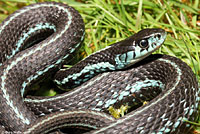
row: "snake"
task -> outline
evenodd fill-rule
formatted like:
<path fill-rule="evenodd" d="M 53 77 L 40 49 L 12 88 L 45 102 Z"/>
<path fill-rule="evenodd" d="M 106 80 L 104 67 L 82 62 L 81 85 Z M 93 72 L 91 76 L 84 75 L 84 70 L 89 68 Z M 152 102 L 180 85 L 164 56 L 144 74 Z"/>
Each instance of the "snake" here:
<path fill-rule="evenodd" d="M 90 55 L 68 69 L 61 69 L 62 65 L 70 62 L 81 46 L 84 39 L 85 32 L 84 23 L 82 17 L 74 8 L 63 3 L 53 2 L 44 2 L 28 5 L 16 11 L 5 19 L 0 25 L 0 48 L 1 52 L 0 65 L 0 120 L 0 133 L 50 133 L 57 129 L 64 127 L 69 128 L 78 128 L 88 133 L 112 133 L 155 134 L 174 133 L 178 134 L 190 132 L 192 126 L 186 121 L 196 121 L 196 117 L 198 113 L 199 92 L 197 79 L 190 67 L 178 58 L 167 55 L 155 54 L 151 54 L 161 47 L 166 38 L 166 34 L 165 30 L 158 28 L 151 28 L 144 29 L 125 39 L 108 46 Z M 52 77 L 55 84 L 63 88 L 73 88 L 68 92 L 51 97 L 31 96 L 27 96 L 26 91 L 34 84 L 47 77 Z M 149 102 L 131 111 L 119 119 L 115 119 L 107 113 L 110 106 L 116 107 L 116 108 L 124 104 L 131 105 L 142 104 L 145 100 Z"/>

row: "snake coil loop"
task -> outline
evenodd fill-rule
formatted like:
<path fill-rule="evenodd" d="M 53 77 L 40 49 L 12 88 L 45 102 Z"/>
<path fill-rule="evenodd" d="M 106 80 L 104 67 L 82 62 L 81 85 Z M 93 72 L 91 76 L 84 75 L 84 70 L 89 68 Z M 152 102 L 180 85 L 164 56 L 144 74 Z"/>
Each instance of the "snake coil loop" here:
<path fill-rule="evenodd" d="M 84 38 L 84 23 L 79 13 L 73 8 L 65 4 L 53 2 L 45 2 L 30 5 L 19 10 L 12 14 L 0 24 L 0 48 L 1 52 L 0 80 L 0 115 L 1 123 L 0 132 L 42 133 L 46 133 L 51 132 L 55 129 L 65 127 L 77 127 L 89 130 L 96 129 L 89 133 L 124 133 L 145 134 L 149 133 L 153 134 L 176 133 L 176 134 L 187 133 L 191 125 L 186 122 L 186 120 L 195 121 L 195 117 L 198 112 L 199 93 L 197 80 L 190 67 L 177 58 L 165 55 L 150 55 L 161 46 L 166 37 L 166 32 L 161 29 L 145 29 L 124 40 L 113 44 L 89 56 L 71 68 L 66 70 L 58 70 L 59 66 L 70 59 L 79 47 Z M 75 87 L 74 89 L 66 93 L 51 97 L 37 97 L 31 96 L 23 99 L 25 90 L 32 84 L 45 76 L 54 74 L 56 73 L 54 82 L 66 88 L 71 87 Z M 115 119 L 104 113 L 110 106 L 118 107 L 122 104 L 133 105 L 145 100 L 150 102 L 118 119 Z"/>

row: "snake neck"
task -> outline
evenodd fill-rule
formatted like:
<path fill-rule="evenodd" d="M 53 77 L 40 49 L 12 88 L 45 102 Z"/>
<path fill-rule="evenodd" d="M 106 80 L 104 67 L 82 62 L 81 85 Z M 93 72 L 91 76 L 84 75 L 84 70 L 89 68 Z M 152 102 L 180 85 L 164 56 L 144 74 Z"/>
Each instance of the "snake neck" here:
<path fill-rule="evenodd" d="M 143 59 L 159 48 L 164 41 L 166 36 L 166 34 L 164 30 L 160 29 L 145 29 L 133 35 L 126 39 L 111 45 L 89 56 L 72 67 L 72 68 L 64 70 L 59 71 L 55 76 L 55 82 L 61 87 L 65 89 L 72 88 L 76 87 L 87 81 L 98 74 L 103 72 L 123 69 L 128 67 L 134 64 Z"/>

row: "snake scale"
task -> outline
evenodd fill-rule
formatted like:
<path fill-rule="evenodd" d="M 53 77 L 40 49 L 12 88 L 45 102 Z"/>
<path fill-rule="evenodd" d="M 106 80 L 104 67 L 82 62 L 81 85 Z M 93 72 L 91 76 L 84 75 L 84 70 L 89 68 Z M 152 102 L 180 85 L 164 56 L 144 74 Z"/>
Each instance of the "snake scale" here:
<path fill-rule="evenodd" d="M 87 133 L 127 133 L 142 134 L 187 133 L 190 129 L 191 125 L 187 123 L 187 120 L 194 121 L 198 111 L 199 93 L 197 80 L 191 69 L 183 62 L 177 58 L 166 55 L 151 55 L 151 53 L 158 49 L 164 41 L 166 37 L 166 32 L 161 29 L 145 29 L 122 41 L 113 44 L 89 56 L 69 69 L 60 70 L 61 65 L 71 60 L 84 39 L 84 24 L 82 19 L 78 12 L 73 8 L 62 3 L 50 2 L 43 2 L 30 5 L 22 8 L 11 15 L 0 24 L 0 48 L 1 52 L 0 81 L 0 99 L 1 103 L 0 108 L 0 129 L 1 133 L 49 133 L 56 129 L 64 127 L 69 128 L 80 128 L 84 130 L 92 130 Z M 51 97 L 38 97 L 30 96 L 25 98 L 25 92 L 32 84 L 47 76 L 53 76 L 55 83 L 64 88 L 75 88 L 66 93 Z M 123 117 L 115 119 L 106 113 L 110 106 L 117 107 L 123 104 L 134 105 L 144 101 L 149 101 L 148 103 L 130 112 Z"/>

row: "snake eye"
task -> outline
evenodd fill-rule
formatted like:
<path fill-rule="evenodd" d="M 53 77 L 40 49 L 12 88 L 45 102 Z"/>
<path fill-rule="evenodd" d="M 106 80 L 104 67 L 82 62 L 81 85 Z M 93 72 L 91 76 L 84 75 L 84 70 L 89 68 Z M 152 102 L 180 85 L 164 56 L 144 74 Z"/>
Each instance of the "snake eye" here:
<path fill-rule="evenodd" d="M 139 42 L 139 46 L 142 48 L 144 48 L 148 47 L 148 41 L 146 40 L 142 40 Z"/>

